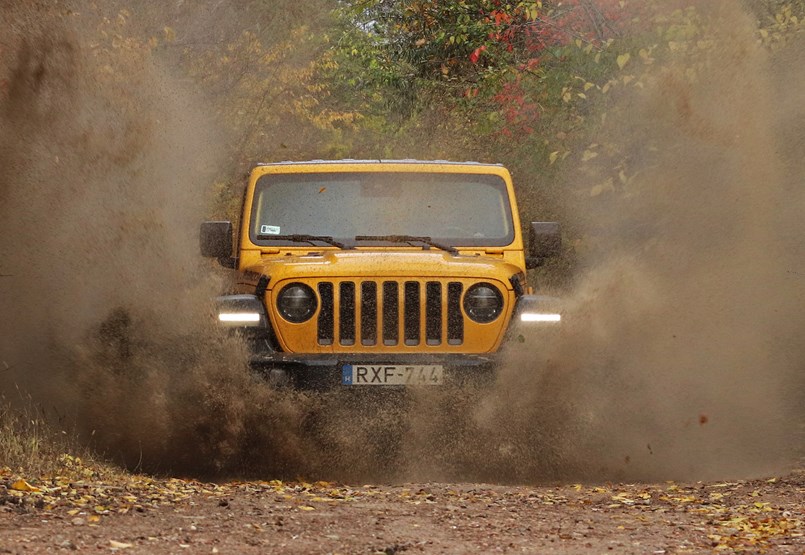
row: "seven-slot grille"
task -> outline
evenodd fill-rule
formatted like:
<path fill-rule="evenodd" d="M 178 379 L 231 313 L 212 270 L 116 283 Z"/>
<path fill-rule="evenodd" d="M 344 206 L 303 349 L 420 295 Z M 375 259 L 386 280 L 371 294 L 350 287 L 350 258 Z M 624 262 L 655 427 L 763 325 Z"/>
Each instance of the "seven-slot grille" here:
<path fill-rule="evenodd" d="M 319 282 L 317 287 L 321 302 L 317 324 L 318 344 L 349 346 L 357 344 L 367 347 L 381 345 L 389 347 L 404 345 L 413 346 L 424 344 L 431 346 L 447 345 L 461 345 L 464 340 L 464 320 L 460 302 L 465 285 L 456 281 L 383 280 L 379 281 L 361 281 Z"/>

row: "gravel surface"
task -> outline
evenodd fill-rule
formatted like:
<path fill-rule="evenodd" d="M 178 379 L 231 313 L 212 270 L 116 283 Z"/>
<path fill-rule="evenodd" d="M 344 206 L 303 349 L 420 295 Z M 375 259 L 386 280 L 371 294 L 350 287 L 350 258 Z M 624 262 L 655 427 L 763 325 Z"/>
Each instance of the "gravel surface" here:
<path fill-rule="evenodd" d="M 349 485 L 326 482 L 232 482 L 215 484 L 175 479 L 164 480 L 132 475 L 73 481 L 62 478 L 30 482 L 7 472 L 0 486 L 0 553 L 24 553 L 81 551 L 143 553 L 557 553 L 699 553 L 712 551 L 805 554 L 805 471 L 799 470 L 782 477 L 748 481 L 641 484 L 557 484 L 534 486 L 429 483 L 390 485 Z"/>

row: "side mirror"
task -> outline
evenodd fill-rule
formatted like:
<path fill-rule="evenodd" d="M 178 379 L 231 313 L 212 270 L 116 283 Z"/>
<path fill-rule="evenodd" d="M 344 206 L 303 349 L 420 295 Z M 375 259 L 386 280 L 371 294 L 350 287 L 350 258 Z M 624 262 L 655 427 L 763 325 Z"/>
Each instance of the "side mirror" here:
<path fill-rule="evenodd" d="M 222 260 L 231 260 L 233 227 L 231 222 L 227 221 L 208 221 L 201 224 L 199 237 L 200 241 L 200 250 L 202 256 Z"/>
<path fill-rule="evenodd" d="M 528 255 L 526 258 L 526 264 L 527 268 L 534 268 L 540 265 L 544 258 L 554 257 L 561 254 L 562 246 L 560 227 L 558 223 L 554 222 L 531 222 L 529 230 L 529 242 Z"/>

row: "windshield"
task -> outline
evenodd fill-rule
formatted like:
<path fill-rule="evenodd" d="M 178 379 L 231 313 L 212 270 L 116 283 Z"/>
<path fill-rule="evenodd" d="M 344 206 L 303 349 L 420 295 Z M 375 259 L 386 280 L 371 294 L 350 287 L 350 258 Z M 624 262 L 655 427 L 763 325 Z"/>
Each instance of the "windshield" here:
<path fill-rule="evenodd" d="M 451 246 L 506 246 L 514 240 L 512 215 L 505 183 L 499 176 L 491 175 L 428 173 L 355 172 L 339 173 L 268 174 L 260 178 L 257 184 L 251 217 L 250 238 L 258 245 L 294 245 L 286 236 L 297 234 L 325 236 L 353 246 L 356 236 L 384 236 L 399 235 L 423 237 Z M 363 238 L 358 246 L 392 243 L 381 240 L 367 241 Z"/>

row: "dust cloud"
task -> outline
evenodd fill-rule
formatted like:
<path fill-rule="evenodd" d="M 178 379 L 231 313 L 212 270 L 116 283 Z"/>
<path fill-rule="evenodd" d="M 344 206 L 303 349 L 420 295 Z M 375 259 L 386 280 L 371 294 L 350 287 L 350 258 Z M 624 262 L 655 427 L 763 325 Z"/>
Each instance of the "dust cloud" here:
<path fill-rule="evenodd" d="M 29 394 L 54 424 L 77 433 L 100 454 L 142 471 L 212 473 L 241 466 L 252 448 L 269 456 L 255 457 L 267 472 L 281 472 L 305 451 L 298 439 L 303 414 L 300 405 L 258 386 L 246 370 L 242 346 L 219 337 L 210 327 L 210 299 L 219 293 L 222 283 L 198 257 L 197 231 L 208 201 L 207 192 L 216 172 L 225 138 L 205 115 L 205 104 L 156 62 L 133 49 L 120 55 L 90 42 L 99 36 L 89 15 L 80 16 L 63 5 L 37 5 L 23 2 L 4 4 L 2 28 L 15 31 L 4 37 L 0 135 L 0 352 L 3 396 L 14 401 L 17 387 Z"/>
<path fill-rule="evenodd" d="M 137 470 L 211 476 L 245 475 L 360 480 L 471 480 L 533 482 L 554 479 L 684 479 L 757 475 L 784 467 L 801 446 L 805 289 L 803 131 L 805 123 L 803 40 L 771 55 L 757 44 L 754 23 L 733 2 L 712 3 L 710 17 L 722 18 L 720 49 L 693 85 L 673 63 L 656 67 L 640 92 L 624 98 L 602 135 L 627 147 L 632 190 L 619 200 L 571 204 L 570 215 L 595 241 L 569 294 L 564 330 L 552 335 L 529 334 L 507 351 L 499 382 L 492 388 L 417 392 L 377 400 L 358 393 L 318 396 L 271 390 L 247 371 L 243 347 L 211 330 L 208 300 L 219 292 L 222 279 L 197 256 L 196 232 L 205 212 L 207 190 L 220 163 L 220 143 L 228 141 L 208 118 L 205 103 L 151 59 L 133 59 L 124 67 L 98 58 L 73 17 L 62 12 L 35 13 L 24 1 L 4 7 L 2 28 L 15 30 L 2 44 L 0 115 L 0 392 L 10 398 L 19 384 L 59 426 L 76 430 L 97 452 Z"/>
<path fill-rule="evenodd" d="M 625 169 L 632 177 L 618 198 L 592 198 L 585 191 L 569 208 L 593 244 L 583 260 L 584 269 L 567 298 L 567 316 L 563 333 L 540 348 L 540 336 L 531 337 L 532 349 L 512 349 L 499 388 L 477 415 L 524 449 L 506 469 L 517 481 L 553 475 L 597 479 L 697 479 L 757 476 L 781 470 L 802 454 L 805 353 L 805 280 L 802 269 L 805 264 L 805 163 L 805 96 L 803 90 L 805 43 L 801 38 L 772 53 L 759 44 L 755 23 L 734 1 L 698 4 L 708 21 L 719 22 L 712 38 L 720 47 L 703 53 L 695 80 L 672 60 L 656 65 L 644 79 L 645 88 L 623 96 L 596 142 L 625 145 Z M 600 174 L 589 172 L 574 176 L 580 183 L 593 185 L 607 178 L 602 166 Z M 539 435 L 549 429 L 555 437 Z"/>

